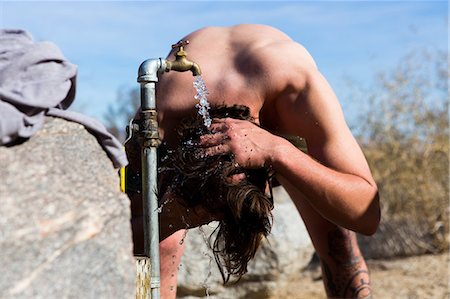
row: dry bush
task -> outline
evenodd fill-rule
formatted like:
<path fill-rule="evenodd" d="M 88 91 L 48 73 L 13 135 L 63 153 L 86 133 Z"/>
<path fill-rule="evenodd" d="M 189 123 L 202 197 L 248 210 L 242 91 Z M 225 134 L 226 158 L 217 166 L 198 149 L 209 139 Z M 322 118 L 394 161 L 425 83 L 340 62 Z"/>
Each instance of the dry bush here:
<path fill-rule="evenodd" d="M 448 90 L 447 86 L 449 71 L 445 52 L 414 51 L 402 59 L 394 70 L 381 74 L 377 79 L 375 85 L 365 90 L 364 94 L 368 100 L 367 110 L 361 118 L 360 127 L 357 136 L 367 158 L 381 195 L 383 222 L 387 225 L 397 224 L 395 230 L 402 239 L 414 238 L 414 242 L 426 252 L 437 252 L 448 248 L 449 202 L 449 151 Z"/>
<path fill-rule="evenodd" d="M 122 142 L 126 139 L 127 135 L 126 131 L 126 127 L 134 116 L 137 110 L 140 106 L 140 89 L 137 87 L 133 88 L 123 88 L 118 91 L 116 100 L 108 105 L 108 109 L 104 116 L 105 120 L 105 125 L 108 130 Z"/>

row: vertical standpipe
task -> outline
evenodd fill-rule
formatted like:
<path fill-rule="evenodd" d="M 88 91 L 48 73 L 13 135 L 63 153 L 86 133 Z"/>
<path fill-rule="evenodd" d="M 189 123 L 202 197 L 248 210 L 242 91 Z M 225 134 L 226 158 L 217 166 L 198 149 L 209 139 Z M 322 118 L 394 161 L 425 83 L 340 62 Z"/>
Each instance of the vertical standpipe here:
<path fill-rule="evenodd" d="M 158 73 L 163 72 L 166 67 L 166 63 L 164 59 L 159 58 L 144 61 L 139 68 L 137 81 L 140 83 L 141 99 L 141 120 L 138 134 L 141 146 L 142 160 L 142 181 L 144 232 L 144 255 L 150 258 L 151 270 L 150 277 L 151 299 L 160 299 L 160 268 L 159 245 L 159 231 L 158 210 L 157 187 L 157 148 L 160 143 L 157 120 L 156 103 L 155 87 L 158 80 Z"/>

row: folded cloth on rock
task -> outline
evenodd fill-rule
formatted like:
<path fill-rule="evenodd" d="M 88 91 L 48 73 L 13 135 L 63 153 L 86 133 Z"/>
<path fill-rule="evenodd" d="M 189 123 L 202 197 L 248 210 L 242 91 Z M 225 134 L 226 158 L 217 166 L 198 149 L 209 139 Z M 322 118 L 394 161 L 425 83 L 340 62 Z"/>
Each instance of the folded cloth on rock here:
<path fill-rule="evenodd" d="M 34 42 L 30 34 L 24 30 L 16 29 L 1 29 L 0 34 L 0 145 L 8 145 L 20 138 L 28 138 L 41 128 L 46 116 L 54 116 L 79 123 L 84 126 L 90 133 L 94 135 L 111 160 L 116 168 L 129 164 L 121 144 L 99 121 L 82 114 L 65 110 L 73 103 L 75 96 L 75 87 L 77 67 L 66 59 L 55 44 L 48 42 Z"/>

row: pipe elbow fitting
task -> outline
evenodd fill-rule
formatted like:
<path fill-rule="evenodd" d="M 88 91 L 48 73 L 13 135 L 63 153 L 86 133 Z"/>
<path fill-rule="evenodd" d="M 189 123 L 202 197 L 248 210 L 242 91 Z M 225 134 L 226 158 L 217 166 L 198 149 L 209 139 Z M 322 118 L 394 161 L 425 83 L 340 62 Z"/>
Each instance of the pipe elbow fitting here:
<path fill-rule="evenodd" d="M 162 72 L 166 69 L 166 62 L 165 60 L 161 58 L 156 58 L 158 59 L 149 59 L 144 61 L 140 66 L 138 72 L 138 76 L 137 80 L 139 83 L 152 82 L 158 82 L 158 74 Z"/>

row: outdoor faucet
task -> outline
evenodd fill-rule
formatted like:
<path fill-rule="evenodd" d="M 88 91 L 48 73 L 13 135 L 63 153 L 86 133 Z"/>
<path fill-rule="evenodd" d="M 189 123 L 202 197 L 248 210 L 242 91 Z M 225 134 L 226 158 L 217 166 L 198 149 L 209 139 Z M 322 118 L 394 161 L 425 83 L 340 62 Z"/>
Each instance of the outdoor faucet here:
<path fill-rule="evenodd" d="M 148 270 L 150 278 L 150 285 L 151 299 L 160 299 L 160 267 L 159 244 L 159 220 L 158 213 L 159 207 L 157 195 L 157 178 L 158 174 L 157 167 L 157 148 L 161 142 L 158 129 L 158 122 L 156 106 L 156 84 L 158 81 L 158 75 L 165 71 L 168 72 L 171 70 L 182 72 L 191 71 L 194 77 L 201 75 L 200 67 L 195 63 L 186 58 L 187 54 L 182 48 L 190 42 L 186 40 L 172 45 L 172 49 L 179 48 L 175 55 L 176 59 L 172 61 L 160 58 L 147 59 L 139 67 L 137 80 L 140 84 L 141 104 L 140 120 L 138 124 L 130 127 L 136 131 L 141 148 L 142 184 L 142 194 L 144 241 L 144 267 Z"/>
<path fill-rule="evenodd" d="M 172 70 L 181 72 L 190 71 L 192 72 L 193 76 L 201 75 L 201 71 L 198 64 L 187 59 L 187 54 L 183 49 L 185 45 L 189 44 L 189 40 L 181 41 L 176 44 L 172 45 L 172 49 L 178 48 L 178 51 L 175 53 L 176 59 L 173 61 L 166 60 L 166 72 Z"/>

